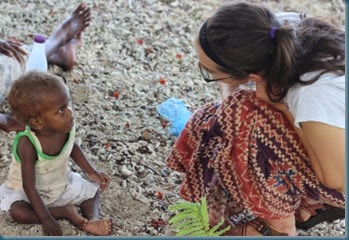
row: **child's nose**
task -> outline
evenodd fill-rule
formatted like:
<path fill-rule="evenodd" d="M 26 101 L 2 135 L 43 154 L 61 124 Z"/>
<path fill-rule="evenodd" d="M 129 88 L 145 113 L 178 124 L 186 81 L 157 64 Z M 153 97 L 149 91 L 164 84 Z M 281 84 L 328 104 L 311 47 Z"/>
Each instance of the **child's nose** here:
<path fill-rule="evenodd" d="M 71 106 L 70 106 L 66 108 L 68 109 L 67 110 L 69 118 L 71 118 L 73 121 L 74 117 L 74 113 Z"/>

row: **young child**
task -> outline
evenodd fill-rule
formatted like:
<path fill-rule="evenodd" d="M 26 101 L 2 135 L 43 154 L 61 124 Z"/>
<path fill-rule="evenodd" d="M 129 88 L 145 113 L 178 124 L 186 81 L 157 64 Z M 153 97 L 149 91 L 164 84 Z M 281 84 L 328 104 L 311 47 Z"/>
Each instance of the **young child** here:
<path fill-rule="evenodd" d="M 12 218 L 17 222 L 28 224 L 41 223 L 45 235 L 62 235 L 62 230 L 56 220 L 65 219 L 78 228 L 94 235 L 111 235 L 112 224 L 110 219 L 99 219 L 99 187 L 102 191 L 108 188 L 110 180 L 107 175 L 95 169 L 88 161 L 79 145 L 75 143 L 75 130 L 73 113 L 70 104 L 70 98 L 68 87 L 55 75 L 37 72 L 30 72 L 20 77 L 13 85 L 8 96 L 9 104 L 16 119 L 26 125 L 26 130 L 17 134 L 13 144 L 13 157 L 6 182 L 0 186 L 0 210 L 9 210 Z M 93 182 L 85 180 L 79 174 L 69 171 L 69 157 L 71 157 Z M 82 216 L 79 215 L 75 205 L 80 206 Z"/>

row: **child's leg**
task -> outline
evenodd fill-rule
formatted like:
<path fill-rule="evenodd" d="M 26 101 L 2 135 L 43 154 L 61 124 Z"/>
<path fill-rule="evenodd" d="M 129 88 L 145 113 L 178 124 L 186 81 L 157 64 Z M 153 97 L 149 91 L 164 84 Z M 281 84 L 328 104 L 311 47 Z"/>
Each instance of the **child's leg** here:
<path fill-rule="evenodd" d="M 25 201 L 16 201 L 11 205 L 10 212 L 11 217 L 16 221 L 20 223 L 29 224 L 39 224 L 41 223 L 40 219 L 36 216 L 35 212 L 32 207 L 31 204 Z M 87 219 L 86 219 L 79 215 L 75 206 L 73 205 L 69 205 L 61 207 L 56 207 L 48 208 L 53 218 L 57 220 L 63 219 L 68 220 L 71 224 L 80 229 L 85 227 L 87 223 Z"/>
<path fill-rule="evenodd" d="M 86 225 L 83 230 L 92 234 L 99 235 L 107 235 L 111 234 L 112 228 L 112 224 L 111 219 L 99 219 L 99 203 L 100 193 L 99 189 L 94 197 L 95 198 L 89 199 L 81 203 L 81 210 L 82 214 L 85 218 L 89 220 L 89 221 Z"/>
<path fill-rule="evenodd" d="M 98 190 L 93 198 L 86 200 L 80 204 L 82 214 L 86 219 L 90 220 L 95 219 L 99 219 L 99 205 L 100 195 L 100 191 Z"/>

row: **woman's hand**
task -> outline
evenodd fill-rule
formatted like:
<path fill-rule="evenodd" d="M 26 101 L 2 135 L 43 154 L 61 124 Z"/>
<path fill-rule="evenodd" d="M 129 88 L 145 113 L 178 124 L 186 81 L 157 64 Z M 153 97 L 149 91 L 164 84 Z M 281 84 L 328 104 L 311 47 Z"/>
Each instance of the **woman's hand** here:
<path fill-rule="evenodd" d="M 23 50 L 20 48 L 20 44 L 10 41 L 4 42 L 6 41 L 0 41 L 0 53 L 10 57 L 15 57 L 21 64 L 25 62 L 23 55 L 27 55 L 27 53 Z"/>
<path fill-rule="evenodd" d="M 60 226 L 56 220 L 51 217 L 44 221 L 42 221 L 42 224 L 44 235 L 49 236 L 62 236 L 62 231 Z"/>
<path fill-rule="evenodd" d="M 92 174 L 89 175 L 89 178 L 93 181 L 97 182 L 100 186 L 100 189 L 103 191 L 107 189 L 110 183 L 110 179 L 105 173 L 96 171 Z"/>

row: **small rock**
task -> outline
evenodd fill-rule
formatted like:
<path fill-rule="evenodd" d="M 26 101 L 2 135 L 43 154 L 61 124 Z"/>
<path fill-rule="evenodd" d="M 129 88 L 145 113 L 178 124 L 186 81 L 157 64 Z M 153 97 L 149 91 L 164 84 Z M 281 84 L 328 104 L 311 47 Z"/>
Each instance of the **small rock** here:
<path fill-rule="evenodd" d="M 133 172 L 128 169 L 125 165 L 123 165 L 120 171 L 122 175 L 122 176 L 127 177 L 131 176 L 133 173 Z"/>
<path fill-rule="evenodd" d="M 143 138 L 146 140 L 150 140 L 151 138 L 151 133 L 149 129 L 145 129 L 147 130 L 144 130 L 143 134 Z"/>
<path fill-rule="evenodd" d="M 97 155 L 105 154 L 106 152 L 107 151 L 103 148 L 101 148 L 97 151 Z"/>
<path fill-rule="evenodd" d="M 128 181 L 124 180 L 122 182 L 122 187 L 126 189 L 127 187 L 127 182 Z"/>
<path fill-rule="evenodd" d="M 169 176 L 170 172 L 167 168 L 163 168 L 161 171 L 161 175 L 162 177 L 166 177 Z"/>

